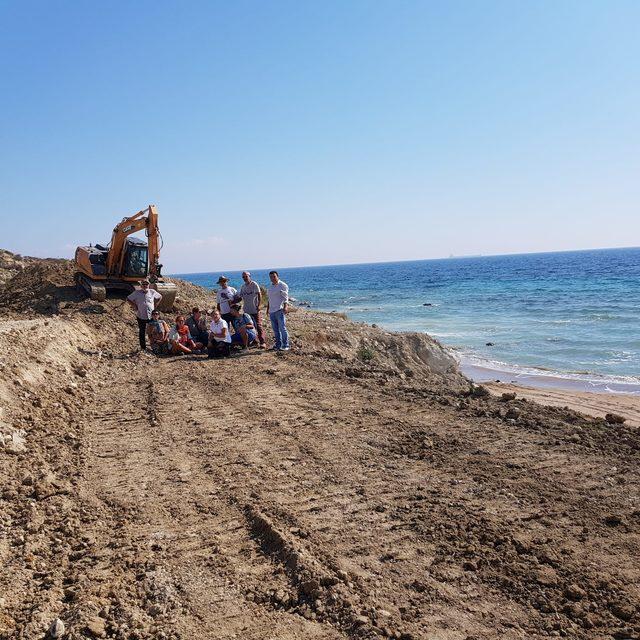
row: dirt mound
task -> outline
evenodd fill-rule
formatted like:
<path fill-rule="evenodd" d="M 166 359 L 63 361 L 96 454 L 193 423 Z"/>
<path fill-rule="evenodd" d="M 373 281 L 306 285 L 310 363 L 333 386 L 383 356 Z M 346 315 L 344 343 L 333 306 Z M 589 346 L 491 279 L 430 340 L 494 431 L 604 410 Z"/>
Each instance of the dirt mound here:
<path fill-rule="evenodd" d="M 348 376 L 376 378 L 383 384 L 392 377 L 413 378 L 457 391 L 469 388 L 470 382 L 460 374 L 457 363 L 453 357 L 438 341 L 423 333 L 395 333 L 386 331 L 377 327 L 351 321 L 342 314 L 328 314 L 302 310 L 295 312 L 294 337 L 299 336 L 304 353 L 341 363 Z"/>
<path fill-rule="evenodd" d="M 73 329 L 81 332 L 87 330 L 92 336 L 95 352 L 102 357 L 120 357 L 132 354 L 137 348 L 134 313 L 126 303 L 126 295 L 123 291 L 110 293 L 106 301 L 100 303 L 88 299 L 84 292 L 77 289 L 74 280 L 74 266 L 72 261 L 61 259 L 35 259 L 15 273 L 0 288 L 0 307 L 4 316 L 16 320 L 41 320 L 47 317 L 50 336 L 42 336 L 41 344 L 46 345 L 52 340 L 64 341 L 73 340 Z M 166 319 L 171 322 L 177 313 L 188 313 L 195 304 L 205 309 L 213 304 L 211 291 L 178 279 L 171 279 L 178 287 L 178 296 L 172 312 L 165 313 Z"/>
<path fill-rule="evenodd" d="M 178 292 L 174 306 L 175 310 L 181 313 L 189 313 L 193 307 L 197 306 L 202 310 L 206 310 L 214 308 L 216 304 L 215 292 L 187 281 L 177 278 L 167 277 L 165 279 L 176 284 L 178 288 Z"/>
<path fill-rule="evenodd" d="M 85 297 L 76 289 L 73 278 L 73 263 L 68 260 L 44 259 L 31 262 L 6 281 L 0 289 L 0 307 L 7 311 L 30 314 L 45 314 L 49 315 L 58 313 L 61 302 L 80 302 Z"/>
<path fill-rule="evenodd" d="M 0 285 L 12 277 L 17 273 L 33 262 L 40 260 L 36 258 L 22 256 L 0 248 Z"/>
<path fill-rule="evenodd" d="M 0 305 L 5 312 L 32 315 L 46 315 L 59 314 L 64 308 L 69 312 L 75 310 L 86 312 L 87 297 L 83 292 L 78 290 L 74 281 L 74 265 L 72 261 L 64 259 L 40 259 L 30 258 L 18 268 L 10 272 L 5 282 L 0 288 Z M 215 305 L 215 294 L 207 289 L 176 278 L 165 278 L 178 286 L 178 292 L 173 312 L 178 313 L 188 313 L 194 305 L 207 310 Z M 92 303 L 95 312 L 100 305 L 107 311 L 122 303 L 125 296 L 123 292 L 111 292 L 103 305 Z"/>
<path fill-rule="evenodd" d="M 37 406 L 41 406 L 40 393 L 31 391 L 46 387 L 50 390 L 59 385 L 65 385 L 68 394 L 75 390 L 74 374 L 80 375 L 85 372 L 81 353 L 91 353 L 95 346 L 93 332 L 82 321 L 59 318 L 51 319 L 40 318 L 28 320 L 10 320 L 0 321 L 0 385 L 0 447 L 4 446 L 6 451 L 18 453 L 26 450 L 26 439 L 33 426 L 27 421 L 15 424 L 7 419 L 8 408 L 19 398 L 31 398 Z"/>

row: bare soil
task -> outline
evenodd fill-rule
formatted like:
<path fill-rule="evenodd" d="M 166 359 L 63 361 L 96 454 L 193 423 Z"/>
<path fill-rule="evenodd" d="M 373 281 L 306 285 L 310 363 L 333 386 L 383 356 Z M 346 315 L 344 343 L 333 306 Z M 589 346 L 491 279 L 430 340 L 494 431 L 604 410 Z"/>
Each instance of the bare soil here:
<path fill-rule="evenodd" d="M 621 415 L 628 426 L 640 427 L 640 396 L 636 395 L 617 393 L 601 393 L 577 391 L 571 391 L 555 388 L 536 388 L 517 384 L 492 382 L 485 385 L 488 390 L 499 396 L 505 393 L 516 393 L 518 397 L 523 397 L 541 404 L 559 407 L 567 407 L 595 417 L 603 417 L 609 414 Z"/>
<path fill-rule="evenodd" d="M 444 350 L 427 336 L 398 336 L 332 315 L 299 311 L 289 316 L 294 348 L 286 355 L 257 351 L 221 362 L 195 356 L 159 359 L 136 351 L 136 325 L 131 311 L 117 298 L 97 306 L 74 291 L 68 262 L 28 264 L 0 289 L 0 603 L 0 638 L 43 639 L 55 618 L 62 620 L 66 638 L 169 639 L 291 639 L 383 638 L 448 640 L 639 637 L 640 521 L 639 475 L 640 439 L 636 428 L 521 399 L 506 400 L 484 393 L 461 376 Z M 211 305 L 211 292 L 185 285 L 178 305 Z"/>

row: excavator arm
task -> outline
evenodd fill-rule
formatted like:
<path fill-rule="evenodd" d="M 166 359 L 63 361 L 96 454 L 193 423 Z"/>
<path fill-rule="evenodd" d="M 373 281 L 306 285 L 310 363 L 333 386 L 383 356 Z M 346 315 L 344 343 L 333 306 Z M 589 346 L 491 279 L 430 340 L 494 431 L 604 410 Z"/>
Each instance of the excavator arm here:
<path fill-rule="evenodd" d="M 151 279 L 154 280 L 160 277 L 161 266 L 159 261 L 160 257 L 160 234 L 158 224 L 158 215 L 155 205 L 150 205 L 148 209 L 147 228 L 149 260 L 149 274 Z"/>
<path fill-rule="evenodd" d="M 154 232 L 157 236 L 158 231 L 157 222 L 157 213 L 154 206 L 150 205 L 147 209 L 138 212 L 132 216 L 123 219 L 113 230 L 109 251 L 106 263 L 106 270 L 108 275 L 121 274 L 125 254 L 125 241 L 128 236 L 141 230 L 149 228 L 149 220 L 152 208 L 155 220 L 154 228 Z M 149 253 L 150 265 L 153 263 L 151 247 L 152 241 L 150 233 L 149 236 Z M 156 236 L 154 243 L 156 247 L 156 257 L 158 241 Z"/>

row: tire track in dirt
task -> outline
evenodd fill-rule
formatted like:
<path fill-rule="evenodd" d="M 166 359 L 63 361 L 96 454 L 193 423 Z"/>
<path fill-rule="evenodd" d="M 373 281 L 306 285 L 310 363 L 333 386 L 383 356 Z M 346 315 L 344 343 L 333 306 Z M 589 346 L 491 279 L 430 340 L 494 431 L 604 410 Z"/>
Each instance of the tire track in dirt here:
<path fill-rule="evenodd" d="M 523 514 L 521 500 L 534 495 L 533 507 L 537 505 L 539 489 L 551 493 L 554 473 L 529 476 L 528 469 L 519 471 L 508 446 L 498 450 L 490 445 L 495 436 L 490 429 L 472 431 L 474 439 L 459 440 L 449 434 L 459 428 L 450 418 L 428 425 L 445 445 L 436 461 L 420 459 L 407 464 L 407 456 L 414 448 L 411 439 L 400 446 L 394 462 L 394 431 L 387 426 L 397 407 L 380 410 L 372 423 L 381 422 L 390 448 L 379 447 L 381 456 L 376 461 L 361 445 L 352 452 L 335 437 L 336 433 L 345 431 L 347 440 L 356 436 L 362 425 L 354 426 L 357 402 L 350 398 L 349 411 L 342 414 L 332 401 L 331 381 L 326 379 L 324 401 L 313 405 L 293 388 L 283 398 L 281 381 L 275 386 L 262 380 L 265 396 L 273 398 L 278 408 L 278 417 L 274 419 L 268 407 L 264 412 L 273 442 L 277 442 L 280 461 L 269 457 L 269 447 L 259 440 L 248 458 L 245 452 L 239 455 L 238 484 L 246 486 L 252 482 L 241 474 L 251 457 L 254 474 L 281 467 L 283 453 L 294 461 L 304 460 L 303 472 L 297 473 L 301 466 L 295 464 L 274 475 L 292 476 L 286 483 L 270 476 L 264 480 L 271 496 L 271 514 L 276 513 L 281 521 L 300 526 L 328 544 L 335 543 L 338 532 L 351 529 L 355 543 L 351 552 L 356 561 L 350 568 L 366 576 L 391 574 L 398 578 L 401 564 L 413 564 L 406 584 L 416 584 L 418 595 L 414 596 L 413 615 L 423 614 L 427 605 L 432 610 L 431 619 L 466 616 L 493 618 L 493 613 L 486 603 L 487 597 L 492 598 L 504 622 L 505 610 L 510 611 L 515 623 L 532 614 L 520 607 L 549 608 L 548 598 L 540 600 L 539 574 L 532 562 L 546 564 L 555 562 L 549 552 L 551 540 L 541 542 L 536 535 L 536 523 L 515 526 L 540 548 L 514 575 L 516 583 L 501 580 L 496 582 L 487 574 L 482 597 L 484 601 L 478 608 L 477 582 L 480 575 L 474 557 L 495 556 L 494 546 L 501 536 L 497 533 L 487 535 L 479 548 L 472 530 L 450 524 L 468 521 L 489 532 L 503 520 L 512 530 L 517 521 L 530 522 L 527 509 Z M 562 562 L 565 573 L 558 582 L 560 594 L 574 582 L 585 583 L 592 579 L 588 574 L 580 577 L 581 566 L 588 563 L 588 553 L 569 564 Z M 470 464 L 469 474 L 485 473 L 480 489 L 485 493 L 481 500 L 465 494 L 478 487 L 463 486 L 450 471 L 463 469 Z M 591 625 L 587 612 L 569 609 L 563 613 L 569 616 L 562 624 L 573 625 L 574 633 L 580 634 L 580 625 Z M 506 435 L 536 451 L 538 434 L 526 432 L 521 433 L 505 425 Z M 363 536 L 363 532 L 377 527 L 393 552 L 377 556 L 376 543 Z M 623 602 L 634 595 L 614 583 L 605 597 Z M 578 485 L 564 493 L 564 508 L 580 507 Z M 368 486 L 369 494 L 362 502 L 362 513 L 358 513 L 358 492 L 350 489 L 357 484 Z M 431 518 L 442 523 L 433 543 L 433 527 L 425 532 L 423 522 Z M 413 435 L 418 425 L 396 425 L 395 435 Z M 514 590 L 518 580 L 534 587 L 523 599 Z M 323 451 L 336 451 L 349 454 L 343 468 L 335 457 L 323 455 Z M 340 537 L 341 562 L 349 561 L 349 551 L 345 541 L 350 535 Z M 436 500 L 424 499 L 424 475 L 430 483 L 429 491 L 435 491 Z M 479 445 L 495 449 L 476 460 L 472 454 Z M 462 553 L 446 542 L 447 538 L 461 539 Z M 341 490 L 328 491 L 326 485 L 339 478 Z M 385 484 L 404 488 L 398 493 L 384 489 Z M 365 598 L 379 590 L 360 588 Z M 559 533 L 558 539 L 571 538 L 572 530 Z M 382 498 L 379 512 L 371 508 L 377 498 Z M 411 621 L 412 614 L 404 609 L 400 614 Z M 326 435 L 332 436 L 331 446 L 322 442 Z M 363 393 L 362 412 L 370 396 Z M 577 464 L 575 458 L 565 460 L 566 466 Z M 324 433 L 317 433 L 317 415 Z M 428 537 L 435 552 L 430 558 Z M 422 551 L 417 562 L 415 551 L 420 547 Z M 404 535 L 392 535 L 391 531 L 403 531 Z M 327 523 L 333 524 L 332 530 L 327 529 Z M 420 574 L 429 578 L 419 581 Z M 450 608 L 455 601 L 455 614 Z M 337 432 L 331 424 L 341 427 Z M 430 582 L 429 590 L 422 587 Z"/>
<path fill-rule="evenodd" d="M 378 480 L 371 473 L 372 467 L 379 467 L 384 473 L 389 465 L 370 462 L 353 477 L 357 466 L 353 460 L 337 460 L 322 453 L 322 447 L 300 435 L 301 411 L 312 428 L 326 428 L 328 408 L 320 406 L 313 409 L 300 401 L 298 396 L 283 395 L 280 382 L 276 380 L 271 383 L 263 381 L 261 389 L 264 400 L 261 413 L 255 415 L 249 398 L 243 398 L 241 385 L 234 397 L 233 412 L 224 416 L 225 427 L 217 444 L 217 452 L 225 452 L 225 458 L 217 466 L 225 469 L 224 479 L 232 487 L 244 487 L 243 495 L 233 497 L 240 501 L 246 499 L 247 487 L 253 487 L 251 502 L 259 504 L 258 519 L 265 518 L 277 532 L 277 537 L 290 530 L 302 535 L 306 545 L 312 545 L 311 556 L 335 574 L 339 571 L 346 577 L 350 593 L 343 598 L 356 613 L 340 624 L 347 632 L 366 637 L 368 627 L 378 622 L 379 633 L 411 635 L 404 622 L 391 620 L 391 613 L 370 598 L 372 590 L 360 576 L 370 576 L 369 567 L 361 568 L 358 563 L 363 557 L 363 531 L 374 530 L 385 518 L 384 514 L 372 508 L 370 501 L 378 486 L 389 485 L 388 473 Z M 327 551 L 341 530 L 351 530 L 342 540 L 342 563 L 350 568 L 350 572 L 339 569 L 340 565 Z M 385 556 L 394 545 L 392 530 L 386 526 L 379 533 L 387 537 L 385 547 L 382 551 L 372 544 L 371 557 Z M 354 540 L 352 548 L 344 547 L 344 539 Z M 408 536 L 397 526 L 397 539 Z M 199 420 L 206 420 L 206 411 L 198 410 Z M 304 613 L 318 615 L 313 609 L 301 608 Z M 398 555 L 385 559 L 401 562 Z M 363 492 L 362 487 L 369 484 L 371 492 Z M 333 448 L 337 431 L 332 431 Z M 356 558 L 356 563 L 350 563 L 349 555 Z M 298 604 L 305 604 L 298 593 Z M 256 513 L 252 505 L 249 513 Z"/>
<path fill-rule="evenodd" d="M 118 409 L 105 398 L 98 402 L 99 409 L 95 416 L 94 449 L 101 452 L 93 458 L 89 471 L 89 483 L 100 497 L 111 505 L 126 504 L 129 511 L 124 537 L 132 541 L 131 555 L 137 557 L 138 575 L 143 572 L 147 582 L 161 573 L 168 607 L 158 603 L 159 598 L 147 597 L 147 611 L 153 619 L 145 624 L 151 629 L 170 628 L 177 638 L 262 638 L 265 627 L 289 637 L 336 638 L 336 634 L 307 620 L 249 600 L 247 595 L 255 585 L 278 582 L 271 561 L 256 550 L 256 544 L 247 526 L 243 503 L 226 486 L 224 474 L 212 473 L 211 460 L 198 435 L 197 419 L 184 419 L 197 407 L 207 406 L 208 396 L 176 396 L 171 374 L 140 367 L 120 392 L 125 397 L 140 397 L 141 401 L 130 409 L 130 419 L 113 418 Z M 231 411 L 207 411 L 207 431 L 214 438 L 233 417 Z M 172 362 L 159 364 L 171 368 Z"/>

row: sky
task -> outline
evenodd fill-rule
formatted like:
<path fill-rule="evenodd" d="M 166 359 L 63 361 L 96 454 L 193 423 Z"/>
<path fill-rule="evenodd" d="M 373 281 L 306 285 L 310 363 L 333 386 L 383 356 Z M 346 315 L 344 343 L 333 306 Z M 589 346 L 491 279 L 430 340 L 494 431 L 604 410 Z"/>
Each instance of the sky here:
<path fill-rule="evenodd" d="M 494 0 L 422 1 L 201 1 L 71 2 L 56 0 L 0 0 L 0 247 L 28 255 L 72 257 L 76 245 L 107 241 L 116 222 L 153 203 L 159 210 L 165 272 L 192 272 L 364 262 L 640 245 L 640 3 L 635 0 L 539 0 L 527 3 Z"/>

